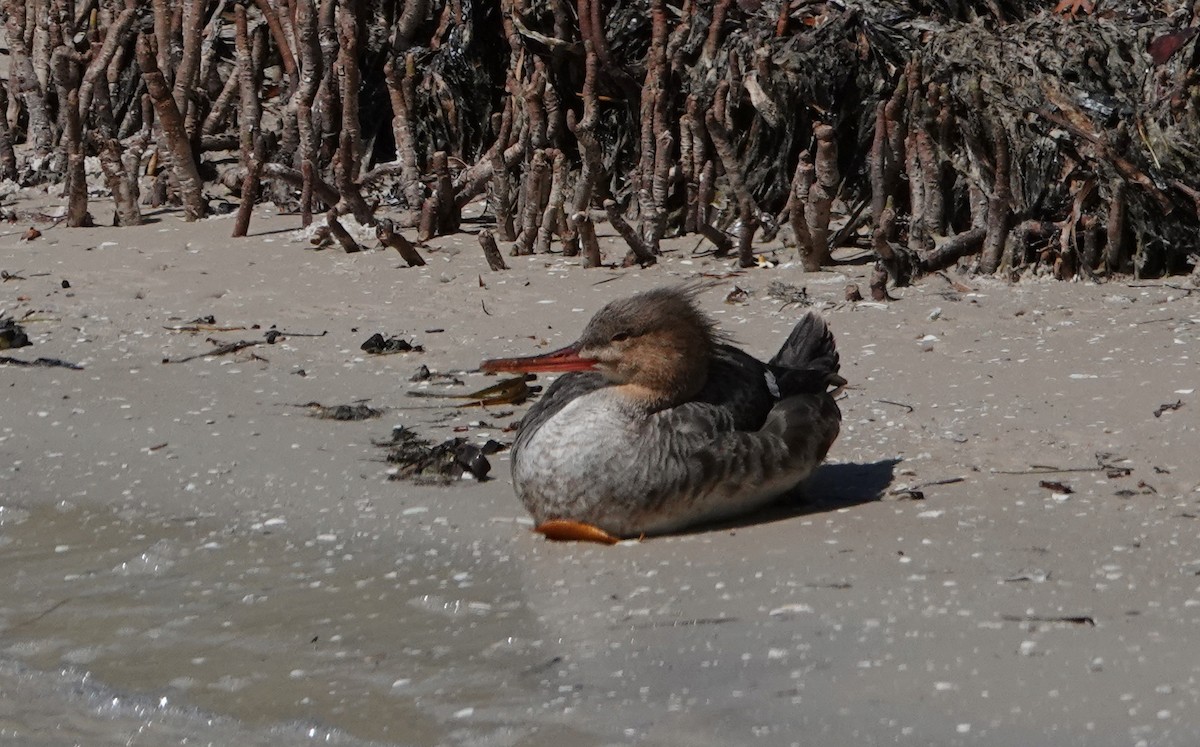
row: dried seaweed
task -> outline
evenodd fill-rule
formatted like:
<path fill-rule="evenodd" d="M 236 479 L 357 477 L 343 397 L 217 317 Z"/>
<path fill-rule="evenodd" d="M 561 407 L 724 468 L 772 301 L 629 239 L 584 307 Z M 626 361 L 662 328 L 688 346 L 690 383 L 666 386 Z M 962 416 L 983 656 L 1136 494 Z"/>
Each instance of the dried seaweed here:
<path fill-rule="evenodd" d="M 424 352 L 423 346 L 415 345 L 399 337 L 390 337 L 386 338 L 380 333 L 376 333 L 366 340 L 360 347 L 364 351 L 371 354 L 382 355 L 410 352 Z"/>
<path fill-rule="evenodd" d="M 0 317 L 0 350 L 20 348 L 31 345 L 31 343 L 23 327 L 14 320 L 10 318 Z"/>
<path fill-rule="evenodd" d="M 397 471 L 388 479 L 397 480 L 407 480 L 428 484 L 446 484 L 462 479 L 466 473 L 481 481 L 486 479 L 491 467 L 486 455 L 502 449 L 499 443 L 490 441 L 481 446 L 471 443 L 465 438 L 455 437 L 435 445 L 406 427 L 396 427 L 389 441 L 375 443 L 388 450 L 386 458 L 388 463 L 397 465 Z"/>
<path fill-rule="evenodd" d="M 211 350 L 175 359 L 167 358 L 162 358 L 162 363 L 167 364 L 173 364 L 184 363 L 206 357 L 214 357 L 231 354 L 247 348 L 259 345 L 261 341 L 245 340 L 241 340 L 230 343 L 220 344 Z M 208 341 L 216 344 L 212 339 Z"/>
<path fill-rule="evenodd" d="M 84 370 L 81 365 L 60 359 L 45 357 L 39 357 L 32 361 L 14 358 L 9 356 L 0 356 L 0 364 L 5 365 L 12 365 L 22 367 L 37 367 L 64 368 L 72 370 Z"/>
<path fill-rule="evenodd" d="M 788 305 L 812 306 L 812 300 L 809 296 L 806 288 L 779 280 L 772 280 L 768 285 L 766 293 L 769 297 L 783 302 Z"/>
<path fill-rule="evenodd" d="M 359 421 L 378 418 L 383 414 L 384 410 L 371 407 L 361 402 L 328 406 L 323 405 L 314 401 L 297 406 L 305 408 L 309 411 L 310 416 L 320 419 L 343 421 Z"/>
<path fill-rule="evenodd" d="M 531 387 L 527 382 L 533 379 L 533 375 L 525 375 L 506 378 L 494 384 L 469 393 L 452 393 L 440 391 L 410 390 L 407 396 L 414 397 L 459 399 L 468 401 L 458 407 L 489 406 L 515 404 L 523 403 L 532 393 L 540 391 L 540 387 Z"/>

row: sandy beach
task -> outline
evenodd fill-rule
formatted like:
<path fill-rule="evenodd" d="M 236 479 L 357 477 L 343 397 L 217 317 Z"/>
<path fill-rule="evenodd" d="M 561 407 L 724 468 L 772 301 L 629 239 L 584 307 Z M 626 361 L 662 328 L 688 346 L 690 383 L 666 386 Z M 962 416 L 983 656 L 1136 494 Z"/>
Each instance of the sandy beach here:
<path fill-rule="evenodd" d="M 735 272 L 731 261 L 691 255 L 696 240 L 673 243 L 660 264 L 644 270 L 584 269 L 557 254 L 508 259 L 510 271 L 490 272 L 474 236 L 464 232 L 424 248 L 426 267 L 406 268 L 394 252 L 313 251 L 293 217 L 256 211 L 250 238 L 230 240 L 231 216 L 187 223 L 170 211 L 135 229 L 41 227 L 41 238 L 22 240 L 30 221 L 5 226 L 0 242 L 0 309 L 23 324 L 33 345 L 0 353 L 19 360 L 59 359 L 81 368 L 0 366 L 0 568 L 8 581 L 0 602 L 0 742 L 25 745 L 307 744 L 464 745 L 1200 745 L 1200 367 L 1200 293 L 1188 278 L 1098 284 L 931 275 L 887 304 L 844 301 L 848 282 L 867 290 L 868 264 L 805 275 L 793 264 Z M 805 308 L 768 297 L 772 280 L 801 286 L 836 334 L 846 379 L 843 429 L 827 463 L 798 495 L 733 525 L 609 547 L 549 542 L 534 534 L 509 482 L 507 451 L 491 455 L 492 479 L 431 486 L 392 480 L 381 442 L 401 425 L 430 440 L 510 441 L 526 404 L 464 409 L 457 400 L 407 396 L 411 390 L 464 393 L 496 381 L 473 371 L 482 358 L 532 353 L 569 342 L 607 300 L 703 274 L 716 281 L 700 303 L 745 350 L 769 357 Z M 379 418 L 347 422 L 311 417 L 309 404 L 364 404 L 384 410 Z M 374 333 L 405 338 L 423 351 L 374 357 L 359 348 Z M 463 382 L 410 381 L 421 366 Z M 225 355 L 202 354 L 239 340 L 255 343 Z M 624 253 L 603 225 L 609 262 Z M 750 292 L 744 303 L 724 302 L 735 286 Z"/>

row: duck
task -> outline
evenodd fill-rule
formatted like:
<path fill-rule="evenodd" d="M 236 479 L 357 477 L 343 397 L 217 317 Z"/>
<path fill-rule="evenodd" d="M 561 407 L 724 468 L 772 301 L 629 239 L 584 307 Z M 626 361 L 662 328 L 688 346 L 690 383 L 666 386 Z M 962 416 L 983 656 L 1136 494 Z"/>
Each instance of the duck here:
<path fill-rule="evenodd" d="M 533 518 L 536 531 L 551 539 L 604 542 L 674 533 L 753 512 L 795 489 L 822 463 L 838 435 L 842 416 L 834 397 L 847 382 L 839 375 L 840 359 L 832 332 L 823 318 L 810 310 L 797 322 L 777 353 L 766 363 L 736 347 L 697 303 L 703 285 L 659 287 L 608 303 L 593 316 L 574 343 L 546 354 L 485 360 L 479 368 L 487 373 L 561 373 L 520 421 L 511 451 L 512 484 L 518 497 Z"/>

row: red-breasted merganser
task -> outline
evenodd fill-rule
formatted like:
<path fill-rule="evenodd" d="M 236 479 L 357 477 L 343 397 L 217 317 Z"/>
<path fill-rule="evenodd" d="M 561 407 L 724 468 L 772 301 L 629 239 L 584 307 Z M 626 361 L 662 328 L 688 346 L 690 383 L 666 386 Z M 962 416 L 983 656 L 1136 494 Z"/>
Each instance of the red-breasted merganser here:
<path fill-rule="evenodd" d="M 829 388 L 843 385 L 834 338 L 822 318 L 810 312 L 798 322 L 778 353 L 767 364 L 730 345 L 695 303 L 698 287 L 656 289 L 609 303 L 591 319 L 576 343 L 539 356 L 486 360 L 480 368 L 493 372 L 564 372 L 522 420 L 511 454 L 514 489 L 544 535 L 556 539 L 585 539 L 603 541 L 665 533 L 751 511 L 795 487 L 821 463 L 838 434 L 841 415 Z"/>

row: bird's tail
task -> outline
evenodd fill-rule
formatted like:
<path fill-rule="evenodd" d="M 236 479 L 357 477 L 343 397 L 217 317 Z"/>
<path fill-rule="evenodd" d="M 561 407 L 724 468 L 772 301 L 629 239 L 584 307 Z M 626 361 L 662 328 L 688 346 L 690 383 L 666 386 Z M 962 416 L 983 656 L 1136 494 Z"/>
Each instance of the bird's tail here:
<path fill-rule="evenodd" d="M 825 320 L 814 312 L 810 311 L 797 323 L 778 352 L 769 362 L 780 381 L 781 389 L 788 388 L 803 390 L 810 390 L 819 386 L 822 391 L 830 386 L 839 387 L 847 382 L 839 375 L 840 358 L 834 337 Z M 795 384 L 791 387 L 784 386 L 789 379 Z"/>

